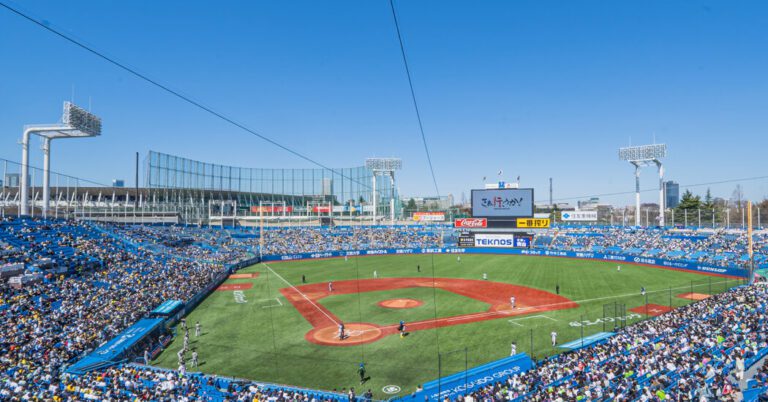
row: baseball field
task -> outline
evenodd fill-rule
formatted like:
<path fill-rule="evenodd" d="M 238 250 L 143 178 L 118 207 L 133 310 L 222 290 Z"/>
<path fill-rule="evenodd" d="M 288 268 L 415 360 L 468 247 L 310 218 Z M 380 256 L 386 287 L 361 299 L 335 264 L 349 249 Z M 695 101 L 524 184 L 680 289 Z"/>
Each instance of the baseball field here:
<path fill-rule="evenodd" d="M 200 365 L 187 370 L 262 381 L 329 390 L 353 387 L 359 390 L 371 389 L 378 400 L 409 393 L 419 384 L 509 355 L 513 341 L 518 351 L 542 358 L 565 350 L 551 345 L 550 333 L 556 331 L 559 344 L 640 321 L 740 284 L 739 280 L 623 263 L 619 271 L 616 263 L 560 258 L 490 255 L 450 255 L 405 255 L 313 260 L 259 264 L 239 271 L 209 296 L 186 319 L 191 328 L 199 320 L 203 334 L 197 337 L 190 331 L 190 347 L 199 353 Z M 176 337 L 171 345 L 152 364 L 177 369 L 177 351 L 183 347 L 181 337 Z M 364 361 L 369 379 L 361 386 L 356 368 Z M 345 324 L 345 339 L 338 339 L 338 323 Z M 397 331 L 400 320 L 406 322 L 404 337 Z"/>

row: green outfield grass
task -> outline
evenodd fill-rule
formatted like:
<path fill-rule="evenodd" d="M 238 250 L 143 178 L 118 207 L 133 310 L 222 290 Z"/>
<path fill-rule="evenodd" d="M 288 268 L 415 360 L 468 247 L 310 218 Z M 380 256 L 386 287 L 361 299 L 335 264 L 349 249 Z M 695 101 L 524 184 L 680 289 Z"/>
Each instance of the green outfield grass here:
<path fill-rule="evenodd" d="M 191 347 L 198 351 L 203 365 L 193 371 L 329 390 L 342 388 L 371 389 L 377 398 L 389 398 L 381 389 L 387 385 L 399 385 L 402 395 L 412 392 L 418 384 L 509 355 L 510 343 L 517 342 L 519 352 L 526 352 L 539 358 L 563 351 L 550 347 L 549 332 L 556 330 L 562 343 L 602 331 L 605 325 L 597 321 L 605 315 L 605 304 L 624 304 L 627 310 L 650 303 L 676 307 L 692 302 L 675 296 L 686 292 L 718 293 L 738 284 L 736 280 L 641 266 L 625 265 L 617 273 L 616 263 L 558 258 L 490 255 L 463 255 L 459 263 L 454 255 L 407 255 L 286 262 L 254 265 L 239 272 L 260 272 L 259 278 L 230 280 L 226 283 L 253 283 L 253 288 L 244 291 L 246 303 L 236 303 L 232 291 L 215 291 L 186 318 L 191 325 L 200 320 L 204 334 L 198 338 L 191 336 Z M 372 278 L 374 270 L 383 278 L 416 277 L 433 277 L 480 279 L 485 272 L 490 280 L 535 288 L 554 293 L 558 283 L 561 295 L 579 303 L 578 308 L 519 316 L 413 332 L 407 337 L 387 336 L 374 343 L 348 347 L 322 346 L 308 342 L 304 336 L 313 328 L 278 290 L 300 282 L 303 274 L 309 283 Z M 330 296 L 321 300 L 322 305 L 345 321 L 394 324 L 402 318 L 407 321 L 451 316 L 487 310 L 488 306 L 482 302 L 439 289 L 434 292 L 431 288 L 405 288 L 387 291 Z M 379 301 L 393 298 L 412 298 L 425 302 L 422 306 L 408 310 L 385 309 L 376 305 Z M 170 368 L 177 368 L 176 352 L 182 347 L 178 336 L 154 364 Z M 371 378 L 362 388 L 358 381 L 356 366 L 364 360 Z M 629 324 L 646 318 L 641 314 L 629 320 Z M 641 285 L 648 291 L 646 298 L 640 295 Z M 588 321 L 589 325 L 579 326 L 579 321 Z M 611 331 L 614 323 L 607 323 L 606 328 Z M 438 351 L 442 354 L 438 367 Z"/>

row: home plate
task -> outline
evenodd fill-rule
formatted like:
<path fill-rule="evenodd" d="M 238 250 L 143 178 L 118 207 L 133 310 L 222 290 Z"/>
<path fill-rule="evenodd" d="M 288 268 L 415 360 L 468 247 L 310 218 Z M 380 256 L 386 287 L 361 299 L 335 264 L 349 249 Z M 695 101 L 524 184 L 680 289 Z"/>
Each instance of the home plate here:
<path fill-rule="evenodd" d="M 655 304 L 648 304 L 646 305 L 640 306 L 630 309 L 629 311 L 641 314 L 646 314 L 650 316 L 658 316 L 668 312 L 673 309 L 668 306 L 661 305 Z"/>

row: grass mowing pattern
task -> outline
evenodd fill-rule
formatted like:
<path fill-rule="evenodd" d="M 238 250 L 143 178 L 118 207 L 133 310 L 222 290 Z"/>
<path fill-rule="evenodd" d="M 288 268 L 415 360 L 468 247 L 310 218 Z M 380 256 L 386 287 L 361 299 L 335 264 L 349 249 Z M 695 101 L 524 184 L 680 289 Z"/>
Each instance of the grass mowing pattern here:
<path fill-rule="evenodd" d="M 198 351 L 202 364 L 198 370 L 208 373 L 323 389 L 355 388 L 372 390 L 376 398 L 388 398 L 381 388 L 391 384 L 402 388 L 401 396 L 412 392 L 418 384 L 474 366 L 508 356 L 511 342 L 517 342 L 519 352 L 526 352 L 539 358 L 563 351 L 550 347 L 549 332 L 556 330 L 562 343 L 602 331 L 603 324 L 595 321 L 603 317 L 605 304 L 616 302 L 625 304 L 627 310 L 647 303 L 678 307 L 692 302 L 675 296 L 689 292 L 718 293 L 738 284 L 736 280 L 641 266 L 625 265 L 617 273 L 616 263 L 573 259 L 519 256 L 463 255 L 460 262 L 452 255 L 409 255 L 299 261 L 269 264 L 270 269 L 292 284 L 301 284 L 303 274 L 309 283 L 372 278 L 375 270 L 380 277 L 438 277 L 480 279 L 487 272 L 488 280 L 532 287 L 554 293 L 556 284 L 560 284 L 560 294 L 580 304 L 578 308 L 515 317 L 441 328 L 415 332 L 404 339 L 394 336 L 386 337 L 372 344 L 349 347 L 322 346 L 309 343 L 304 337 L 312 327 L 277 290 L 289 286 L 263 265 L 251 266 L 240 273 L 260 272 L 256 279 L 233 279 L 226 283 L 253 283 L 253 288 L 244 291 L 247 303 L 236 304 L 232 291 L 214 292 L 186 318 L 192 326 L 198 319 L 203 326 L 203 337 L 191 337 L 191 347 Z M 354 295 L 331 296 L 320 301 L 338 316 L 356 322 L 396 323 L 399 319 L 414 320 L 416 315 L 434 318 L 433 289 L 399 289 Z M 473 312 L 477 301 L 437 289 L 435 293 L 438 316 L 443 317 Z M 424 305 L 415 309 L 384 311 L 376 302 L 397 297 L 410 297 L 424 301 Z M 167 368 L 177 368 L 176 352 L 183 346 L 178 337 L 154 363 Z M 359 385 L 355 367 L 363 360 L 372 379 L 363 386 Z M 646 287 L 647 296 L 640 296 L 640 286 Z M 578 326 L 583 319 L 593 325 Z M 605 328 L 610 331 L 614 324 L 608 323 Z M 438 367 L 438 348 L 442 356 Z"/>

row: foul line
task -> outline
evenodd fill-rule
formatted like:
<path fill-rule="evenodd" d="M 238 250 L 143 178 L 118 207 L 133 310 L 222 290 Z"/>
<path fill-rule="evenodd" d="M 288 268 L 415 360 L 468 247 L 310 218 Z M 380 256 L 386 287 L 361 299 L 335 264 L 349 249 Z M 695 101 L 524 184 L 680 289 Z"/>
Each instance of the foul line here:
<path fill-rule="evenodd" d="M 322 309 L 313 302 L 312 300 L 284 278 L 273 270 L 267 263 L 263 263 L 266 268 L 285 283 L 296 292 L 299 294 L 313 306 L 335 324 L 338 325 L 340 324 Z"/>

